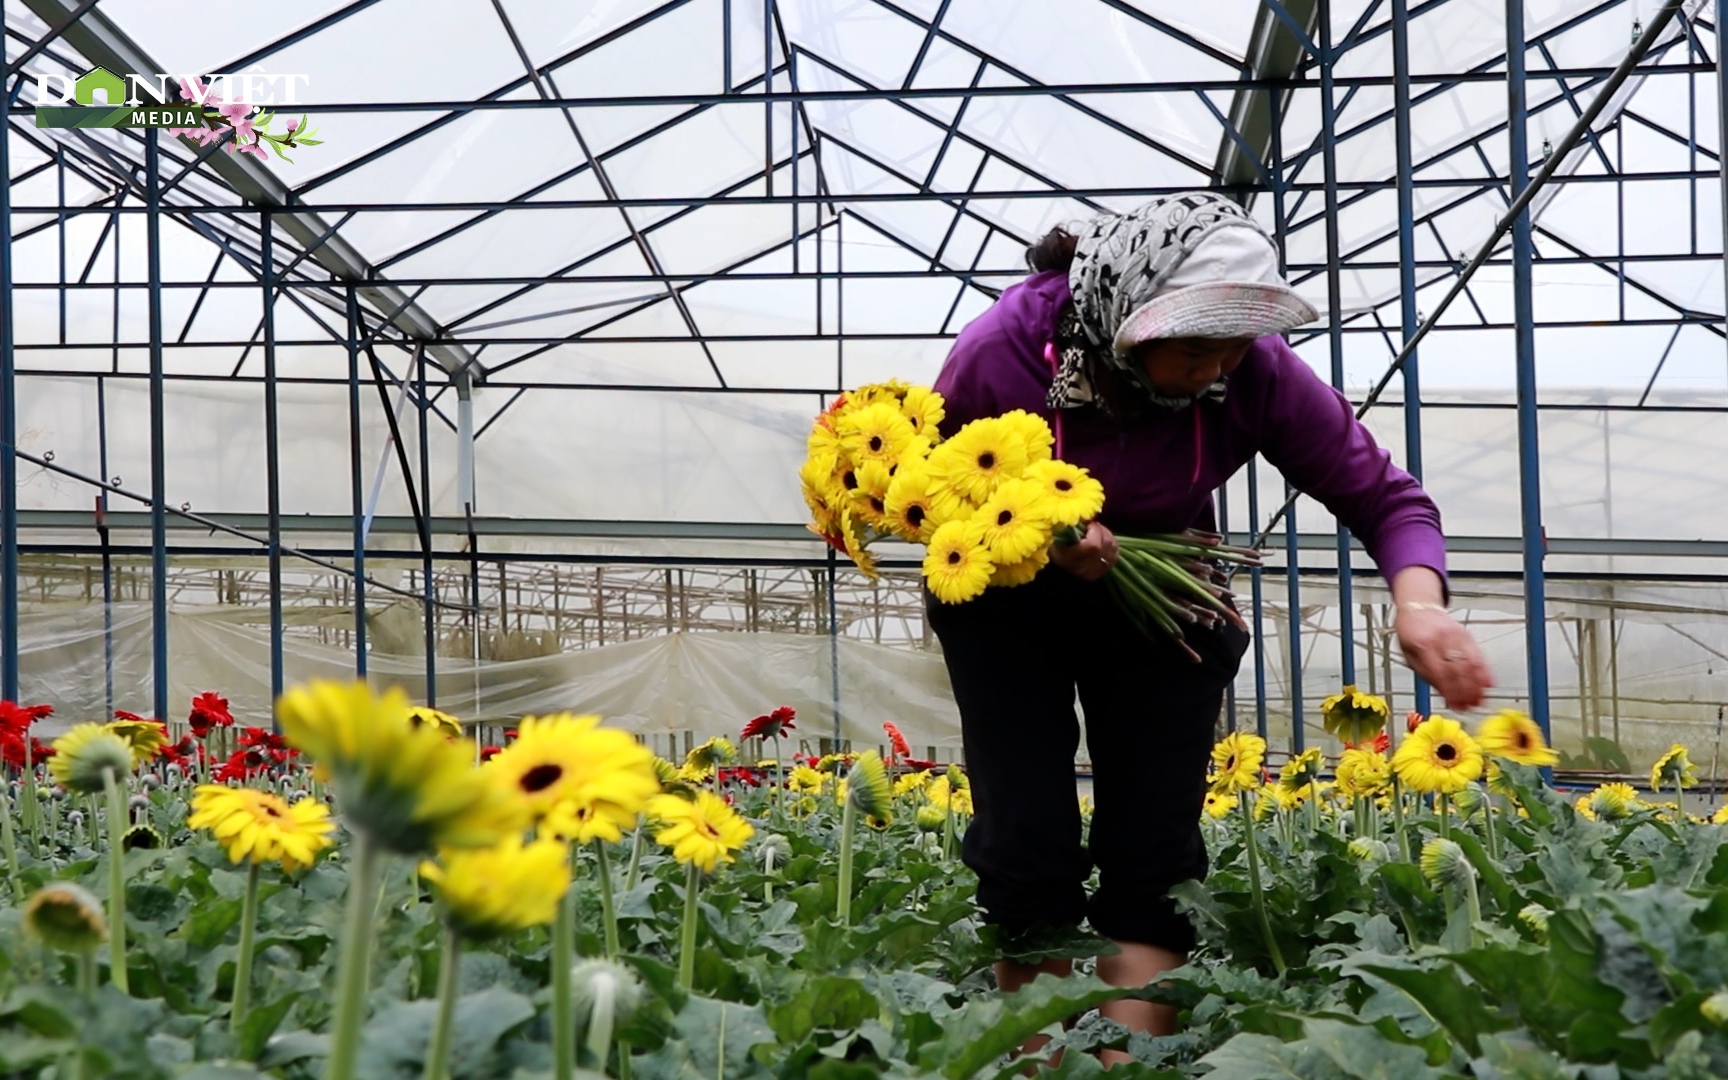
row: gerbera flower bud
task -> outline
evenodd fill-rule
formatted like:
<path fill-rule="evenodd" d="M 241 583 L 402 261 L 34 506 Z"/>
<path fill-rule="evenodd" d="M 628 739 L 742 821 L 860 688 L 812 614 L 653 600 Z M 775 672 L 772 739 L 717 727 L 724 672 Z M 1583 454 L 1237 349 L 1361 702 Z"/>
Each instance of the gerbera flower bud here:
<path fill-rule="evenodd" d="M 772 873 L 776 867 L 783 866 L 792 856 L 792 847 L 790 842 L 785 836 L 778 834 L 770 834 L 765 836 L 758 846 L 757 857 L 761 864 L 764 872 Z"/>
<path fill-rule="evenodd" d="M 58 881 L 50 883 L 39 890 L 26 902 L 22 916 L 27 931 L 52 948 L 66 952 L 87 953 L 97 948 L 108 936 L 107 924 L 101 904 L 94 895 L 81 886 L 71 882 Z"/>
<path fill-rule="evenodd" d="M 921 831 L 928 832 L 939 832 L 943 830 L 947 817 L 947 812 L 945 808 L 939 807 L 932 803 L 926 803 L 919 806 L 915 812 L 915 822 Z"/>
<path fill-rule="evenodd" d="M 870 749 L 861 754 L 848 772 L 848 797 L 854 806 L 866 815 L 886 822 L 892 820 L 892 787 L 884 763 L 876 750 Z"/>
<path fill-rule="evenodd" d="M 714 736 L 692 749 L 686 756 L 684 767 L 687 773 L 699 778 L 705 778 L 710 775 L 720 766 L 732 763 L 736 758 L 736 749 L 733 743 L 723 737 Z"/>
<path fill-rule="evenodd" d="M 464 733 L 463 725 L 459 719 L 449 714 L 428 706 L 415 705 L 408 708 L 409 721 L 416 727 L 424 726 L 429 727 L 451 738 L 461 738 Z"/>
<path fill-rule="evenodd" d="M 1348 854 L 1361 861 L 1374 864 L 1387 862 L 1390 857 L 1390 846 L 1384 841 L 1373 837 L 1359 837 L 1350 841 L 1347 847 Z"/>
<path fill-rule="evenodd" d="M 1575 807 L 1579 814 L 1589 819 L 1612 821 L 1624 819 L 1642 805 L 1634 788 L 1624 783 L 1610 783 L 1601 785 L 1577 800 Z"/>
<path fill-rule="evenodd" d="M 1456 842 L 1443 838 L 1434 838 L 1423 845 L 1419 861 L 1421 870 L 1432 886 L 1439 887 L 1444 886 L 1463 887 L 1474 879 L 1474 869 L 1463 849 Z"/>
<path fill-rule="evenodd" d="M 129 716 L 105 724 L 104 728 L 125 740 L 130 750 L 130 766 L 134 768 L 159 756 L 169 741 L 165 725 L 158 722 Z"/>
<path fill-rule="evenodd" d="M 113 771 L 117 778 L 128 776 L 132 766 L 132 749 L 124 738 L 96 723 L 84 723 L 75 726 L 53 742 L 54 754 L 47 765 L 54 780 L 69 790 L 85 794 L 93 794 L 105 790 L 105 772 Z"/>
<path fill-rule="evenodd" d="M 1728 990 L 1718 991 L 1707 998 L 1699 1005 L 1699 1011 L 1701 1016 L 1712 1024 L 1719 1027 L 1728 1024 Z"/>
<path fill-rule="evenodd" d="M 136 824 L 129 827 L 122 836 L 122 850 L 154 850 L 166 847 L 166 839 L 160 831 L 147 824 Z"/>
<path fill-rule="evenodd" d="M 1540 939 L 1545 939 L 1551 911 L 1538 903 L 1531 903 L 1524 906 L 1517 914 L 1518 920 L 1531 930 Z"/>
<path fill-rule="evenodd" d="M 572 1003 L 577 1022 L 584 1033 L 584 1043 L 597 1059 L 605 1061 L 616 1026 L 630 1023 L 640 1006 L 644 995 L 641 983 L 633 969 L 610 960 L 590 959 L 577 964 L 571 970 Z"/>

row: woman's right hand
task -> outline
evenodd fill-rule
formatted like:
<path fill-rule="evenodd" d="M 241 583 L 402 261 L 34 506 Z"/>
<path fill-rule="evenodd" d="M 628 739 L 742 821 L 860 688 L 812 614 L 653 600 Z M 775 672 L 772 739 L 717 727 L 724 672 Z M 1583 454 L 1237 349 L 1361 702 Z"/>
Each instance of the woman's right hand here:
<path fill-rule="evenodd" d="M 1100 523 L 1093 521 L 1088 524 L 1086 532 L 1080 541 L 1070 545 L 1054 545 L 1051 550 L 1051 561 L 1071 574 L 1088 581 L 1099 581 L 1114 565 L 1118 556 L 1118 543 L 1112 532 Z"/>

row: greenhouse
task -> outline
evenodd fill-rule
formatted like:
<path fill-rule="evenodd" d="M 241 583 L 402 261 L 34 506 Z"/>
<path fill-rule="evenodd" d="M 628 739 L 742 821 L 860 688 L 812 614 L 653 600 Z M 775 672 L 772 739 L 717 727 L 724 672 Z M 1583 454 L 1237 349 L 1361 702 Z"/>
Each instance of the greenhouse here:
<path fill-rule="evenodd" d="M 303 0 L 197 7 L 146 0 L 5 0 L 0 291 L 0 1077 L 1352 1077 L 1728 1076 L 1728 484 L 1728 28 L 1706 0 L 850 0 Z M 1180 307 L 1221 282 L 1266 304 Z"/>

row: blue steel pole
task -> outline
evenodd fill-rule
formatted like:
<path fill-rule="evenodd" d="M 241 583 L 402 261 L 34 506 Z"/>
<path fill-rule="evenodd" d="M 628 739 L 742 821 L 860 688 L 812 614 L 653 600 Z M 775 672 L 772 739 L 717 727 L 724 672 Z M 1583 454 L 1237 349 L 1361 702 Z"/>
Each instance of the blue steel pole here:
<path fill-rule="evenodd" d="M 1719 164 L 1720 174 L 1719 190 L 1722 212 L 1721 222 L 1724 265 L 1725 311 L 1725 329 L 1728 329 L 1728 59 L 1723 52 L 1728 46 L 1728 25 L 1723 22 L 1728 16 L 1728 5 L 1722 0 L 1717 0 L 1715 11 L 1715 24 L 1717 43 L 1716 63 Z"/>
<path fill-rule="evenodd" d="M 1228 485 L 1220 485 L 1216 495 L 1217 515 L 1215 525 L 1218 532 L 1226 537 L 1229 536 L 1230 523 Z M 1232 678 L 1225 686 L 1225 698 L 1224 707 L 1227 720 L 1227 731 L 1236 731 L 1237 725 L 1236 679 Z"/>
<path fill-rule="evenodd" d="M 18 497 L 16 450 L 16 386 L 12 268 L 12 238 L 10 184 L 10 114 L 16 95 L 5 96 L 5 110 L 0 112 L 0 592 L 0 699 L 15 701 L 19 698 L 20 609 L 18 596 L 19 566 L 17 501 Z M 21 90 L 23 79 L 20 75 L 15 86 Z"/>
<path fill-rule="evenodd" d="M 263 359 L 264 363 L 264 422 L 268 532 L 267 555 L 269 589 L 271 701 L 281 698 L 284 687 L 280 477 L 276 350 L 273 313 L 275 296 L 272 216 L 268 209 L 261 213 L 261 259 Z"/>
<path fill-rule="evenodd" d="M 145 134 L 145 164 L 148 295 L 150 459 L 151 489 L 153 716 L 164 721 L 168 714 L 168 656 L 169 634 L 166 578 L 167 560 L 166 542 L 165 399 L 160 243 L 160 128 L 149 128 Z"/>
<path fill-rule="evenodd" d="M 1291 502 L 1285 517 L 1285 545 L 1288 613 L 1287 624 L 1290 668 L 1289 675 L 1291 714 L 1291 752 L 1298 754 L 1305 749 L 1305 736 L 1303 728 L 1302 688 L 1301 615 L 1298 545 L 1295 502 Z M 1286 485 L 1286 499 L 1293 495 L 1295 490 Z"/>
<path fill-rule="evenodd" d="M 355 674 L 363 680 L 367 674 L 367 631 L 365 597 L 364 485 L 361 456 L 362 452 L 359 365 L 359 350 L 357 344 L 359 315 L 355 290 L 351 286 L 345 289 L 347 324 L 349 439 L 353 553 L 353 579 Z"/>
<path fill-rule="evenodd" d="M 1325 235 L 1327 254 L 1328 330 L 1331 384 L 1341 393 L 1344 388 L 1344 377 L 1337 160 L 1336 109 L 1334 94 L 1334 53 L 1332 41 L 1330 0 L 1320 0 L 1319 6 L 1323 171 L 1325 210 Z M 1353 592 L 1350 533 L 1340 522 L 1336 529 L 1336 548 L 1340 641 L 1340 670 L 1342 683 L 1355 683 Z"/>
<path fill-rule="evenodd" d="M 1532 283 L 1533 261 L 1532 226 L 1527 206 L 1512 222 L 1512 236 L 1518 445 L 1525 609 L 1526 658 L 1530 713 L 1551 745 L 1552 741 L 1546 648 L 1544 546 L 1542 518 Z M 1506 0 L 1509 167 L 1510 195 L 1515 200 L 1528 185 L 1527 121 L 1523 0 Z"/>
<path fill-rule="evenodd" d="M 1401 333 L 1404 344 L 1409 345 L 1419 323 L 1416 301 L 1411 110 L 1408 39 L 1408 0 L 1391 0 L 1393 46 L 1395 143 L 1399 253 Z M 1407 471 L 1420 482 L 1423 472 L 1418 352 L 1411 350 L 1403 365 L 1403 414 Z M 1419 676 L 1414 676 L 1414 709 L 1426 717 L 1431 709 L 1430 686 Z"/>
<path fill-rule="evenodd" d="M 105 714 L 111 715 L 114 710 L 113 568 L 113 560 L 106 514 L 109 507 L 109 491 L 104 487 L 97 494 L 98 524 L 97 532 L 101 542 L 102 575 Z M 99 475 L 106 482 L 111 476 L 108 465 L 107 427 L 105 378 L 98 376 L 96 380 L 97 402 Z"/>

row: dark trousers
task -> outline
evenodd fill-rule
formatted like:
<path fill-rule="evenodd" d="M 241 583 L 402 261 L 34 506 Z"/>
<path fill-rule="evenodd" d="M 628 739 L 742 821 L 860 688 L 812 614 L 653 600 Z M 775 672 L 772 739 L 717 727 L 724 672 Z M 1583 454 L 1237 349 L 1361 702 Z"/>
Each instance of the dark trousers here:
<path fill-rule="evenodd" d="M 946 606 L 927 596 L 927 615 L 942 647 L 959 711 L 976 815 L 963 840 L 963 860 L 979 877 L 978 900 L 988 919 L 1010 934 L 1076 925 L 1085 917 L 1098 935 L 1189 952 L 1195 932 L 1166 894 L 1174 883 L 1206 876 L 1207 858 L 1199 826 L 1208 758 L 1225 686 L 1234 678 L 1249 637 L 1239 629 L 1189 630 L 1186 640 L 1203 658 L 1197 665 L 1167 642 L 1150 640 L 1125 618 L 1103 584 L 1085 582 L 1052 565 L 1027 586 L 989 589 L 974 601 Z M 1094 775 L 1094 809 L 1088 845 L 1083 846 L 1074 770 L 1080 728 L 1073 702 L 1078 691 Z M 1085 887 L 1095 864 L 1100 883 L 1088 899 Z"/>

